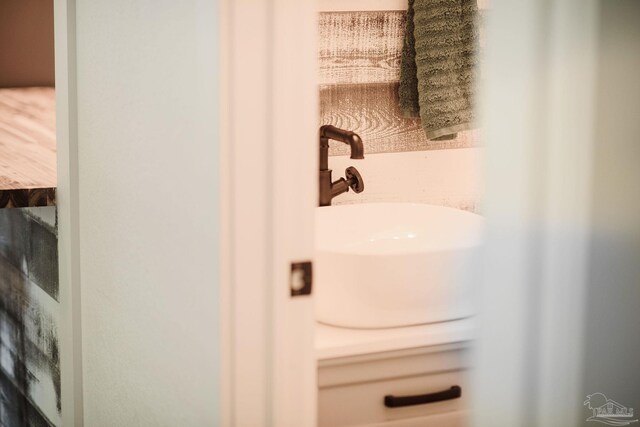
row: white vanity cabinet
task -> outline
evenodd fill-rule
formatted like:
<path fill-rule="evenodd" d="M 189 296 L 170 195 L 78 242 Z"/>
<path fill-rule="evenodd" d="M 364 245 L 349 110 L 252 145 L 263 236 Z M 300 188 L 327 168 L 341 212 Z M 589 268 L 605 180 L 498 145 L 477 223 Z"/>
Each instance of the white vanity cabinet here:
<path fill-rule="evenodd" d="M 371 427 L 462 427 L 468 424 L 468 378 L 471 340 L 396 348 L 392 345 L 387 345 L 385 350 L 355 354 L 344 353 L 333 357 L 320 357 L 318 361 L 318 427 L 364 426 Z M 428 328 L 422 332 L 430 332 Z"/>
<path fill-rule="evenodd" d="M 468 346 L 459 344 L 417 348 L 324 360 L 319 362 L 318 371 L 319 395 L 319 427 L 360 426 L 418 426 L 461 427 L 466 425 L 468 356 Z"/>

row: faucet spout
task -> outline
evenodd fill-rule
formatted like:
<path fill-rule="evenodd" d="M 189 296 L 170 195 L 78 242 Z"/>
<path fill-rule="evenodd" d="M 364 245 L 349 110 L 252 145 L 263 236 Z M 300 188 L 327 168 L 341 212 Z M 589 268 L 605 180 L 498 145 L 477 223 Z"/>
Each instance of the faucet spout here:
<path fill-rule="evenodd" d="M 339 141 L 347 144 L 350 146 L 351 154 L 350 159 L 364 159 L 364 147 L 361 138 L 356 133 L 338 128 L 331 125 L 325 125 L 320 128 L 320 138 L 322 139 Z"/>
<path fill-rule="evenodd" d="M 320 128 L 319 135 L 320 139 L 319 178 L 319 206 L 330 206 L 333 198 L 352 189 L 354 192 L 359 193 L 364 190 L 364 183 L 358 171 L 354 167 L 349 167 L 345 172 L 347 179 L 341 178 L 336 181 L 332 181 L 332 172 L 328 166 L 329 140 L 334 140 L 349 144 L 351 152 L 351 159 L 364 159 L 364 150 L 361 138 L 355 132 L 340 129 L 330 125 L 325 125 Z"/>

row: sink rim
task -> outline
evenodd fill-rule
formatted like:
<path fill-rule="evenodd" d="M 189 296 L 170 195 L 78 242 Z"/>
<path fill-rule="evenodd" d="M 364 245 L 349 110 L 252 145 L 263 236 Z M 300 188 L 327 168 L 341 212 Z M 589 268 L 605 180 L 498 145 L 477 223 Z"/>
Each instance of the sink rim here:
<path fill-rule="evenodd" d="M 419 256 L 430 253 L 441 253 L 475 248 L 483 244 L 484 217 L 475 213 L 446 206 L 422 203 L 404 202 L 370 202 L 321 207 L 316 208 L 315 214 L 316 252 L 321 253 L 346 255 L 354 257 L 396 257 Z M 320 237 L 320 215 L 330 209 L 335 216 L 340 210 L 365 210 L 368 206 L 379 211 L 384 210 L 400 209 L 415 215 L 421 212 L 411 212 L 412 209 L 423 210 L 425 215 L 429 212 L 438 212 L 437 220 L 445 222 L 459 221 L 472 229 L 470 233 L 465 233 L 455 241 L 434 244 L 433 241 L 429 241 L 427 235 L 428 230 L 416 230 L 417 243 L 412 242 L 414 247 L 401 247 L 401 242 L 394 248 L 374 248 L 363 246 L 369 243 L 375 244 L 374 240 L 355 239 L 355 243 L 327 243 L 327 237 Z M 415 223 L 408 225 L 404 229 L 433 226 L 433 223 Z M 407 241 L 412 238 L 394 238 L 389 240 Z M 447 213 L 453 215 L 453 219 L 443 219 Z M 454 227 L 449 222 L 446 227 Z M 402 229 L 402 223 L 396 226 Z M 343 218 L 350 218 L 346 214 Z M 390 233 L 397 232 L 391 229 Z M 380 242 L 384 239 L 380 239 L 375 242 Z M 385 233 L 384 229 L 379 233 Z"/>

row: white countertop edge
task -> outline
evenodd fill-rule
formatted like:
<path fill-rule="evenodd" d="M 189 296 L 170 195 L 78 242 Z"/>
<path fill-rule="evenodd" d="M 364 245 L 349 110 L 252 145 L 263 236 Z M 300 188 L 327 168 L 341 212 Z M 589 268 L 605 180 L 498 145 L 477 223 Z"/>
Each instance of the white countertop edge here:
<path fill-rule="evenodd" d="M 316 360 L 322 360 L 414 348 L 441 345 L 474 340 L 476 330 L 476 321 L 473 317 L 448 322 L 400 328 L 365 330 L 341 328 L 320 324 L 316 325 Z"/>

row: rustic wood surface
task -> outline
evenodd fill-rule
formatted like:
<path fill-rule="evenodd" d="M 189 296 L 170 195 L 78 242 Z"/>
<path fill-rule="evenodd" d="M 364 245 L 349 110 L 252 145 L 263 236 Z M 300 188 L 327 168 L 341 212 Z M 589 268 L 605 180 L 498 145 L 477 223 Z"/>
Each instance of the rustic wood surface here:
<path fill-rule="evenodd" d="M 406 18 L 406 13 L 398 11 L 382 11 L 378 12 L 329 12 L 320 14 L 319 23 L 319 49 L 320 85 L 383 83 L 397 82 L 399 78 L 399 69 Z"/>
<path fill-rule="evenodd" d="M 388 84 L 366 84 L 325 86 L 320 89 L 320 125 L 329 124 L 358 133 L 364 142 L 365 154 L 391 152 L 414 151 L 441 149 L 466 148 L 478 145 L 479 135 L 478 131 L 461 132 L 455 139 L 444 141 L 427 140 L 419 119 L 403 118 L 398 106 L 398 83 Z M 330 146 L 330 155 L 347 155 L 349 150 L 347 145 L 333 142 Z"/>
<path fill-rule="evenodd" d="M 322 12 L 319 17 L 320 113 L 320 125 L 329 124 L 356 132 L 361 136 L 365 144 L 365 153 L 377 153 L 465 148 L 479 146 L 479 131 L 460 132 L 456 139 L 445 141 L 431 141 L 426 138 L 419 119 L 408 119 L 403 117 L 398 106 L 398 88 L 400 60 L 406 21 L 406 12 L 397 11 L 386 11 Z M 348 153 L 347 147 L 342 144 L 333 143 L 329 155 L 344 155 Z M 481 30 L 481 49 L 484 44 L 484 35 Z M 481 14 L 480 21 L 485 20 Z"/>
<path fill-rule="evenodd" d="M 2 328 L 2 340 L 0 340 L 0 352 L 9 363 L 0 363 L 0 375 L 5 376 L 12 384 L 19 398 L 13 403 L 2 398 L 2 408 L 10 421 L 12 417 L 5 412 L 15 412 L 24 414 L 18 418 L 20 424 L 7 425 L 36 425 L 40 426 L 60 424 L 61 398 L 60 366 L 58 340 L 58 304 L 24 275 L 19 269 L 0 256 L 0 324 Z M 49 419 L 44 422 L 34 422 L 42 418 L 37 413 L 43 414 Z M 26 413 L 34 412 L 33 419 L 25 420 Z"/>
<path fill-rule="evenodd" d="M 55 113 L 55 94 L 53 88 L 13 88 L 9 89 L 0 89 L 0 208 L 9 207 L 49 206 L 55 204 L 56 170 Z"/>
<path fill-rule="evenodd" d="M 401 56 L 406 23 L 406 11 L 354 11 L 350 12 L 324 12 L 319 14 L 318 29 L 319 38 L 318 47 L 320 85 L 387 83 L 398 82 Z M 485 43 L 484 24 L 486 11 L 482 10 L 479 14 L 480 40 L 480 53 L 484 50 Z"/>

